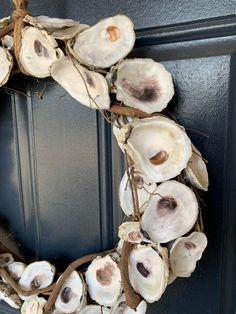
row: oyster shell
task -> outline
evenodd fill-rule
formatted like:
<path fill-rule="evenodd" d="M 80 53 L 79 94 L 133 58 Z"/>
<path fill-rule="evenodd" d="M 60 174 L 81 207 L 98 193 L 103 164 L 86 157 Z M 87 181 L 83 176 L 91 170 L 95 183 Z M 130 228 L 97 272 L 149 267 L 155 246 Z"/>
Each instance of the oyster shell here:
<path fill-rule="evenodd" d="M 202 254 L 205 249 L 207 245 L 207 239 L 204 233 L 200 232 L 193 232 L 190 236 L 186 237 L 180 237 L 174 242 L 170 251 L 170 266 L 173 272 L 176 276 L 183 277 L 189 277 L 196 267 L 196 262 L 201 259 Z"/>
<path fill-rule="evenodd" d="M 12 307 L 12 308 L 19 309 L 21 306 L 21 301 L 17 293 L 12 289 L 11 288 L 8 284 L 4 283 L 0 283 L 0 300 L 2 300 Z"/>
<path fill-rule="evenodd" d="M 9 273 L 10 273 L 13 278 L 18 279 L 21 277 L 26 267 L 26 265 L 24 263 L 20 262 L 13 262 L 13 263 L 7 266 L 7 269 Z"/>
<path fill-rule="evenodd" d="M 74 37 L 79 33 L 89 28 L 89 25 L 85 24 L 78 24 L 78 25 L 67 28 L 60 29 L 56 30 L 50 34 L 50 35 L 56 39 L 57 39 L 65 41 L 70 39 Z"/>
<path fill-rule="evenodd" d="M 148 183 L 145 179 L 141 174 L 137 173 L 138 174 L 134 174 L 134 178 L 137 189 L 138 196 L 140 209 L 140 213 L 143 213 L 145 210 L 152 193 L 154 193 L 156 189 L 156 184 L 154 183 Z M 131 187 L 128 178 L 127 172 L 126 171 L 120 183 L 119 190 L 119 195 L 120 205 L 125 215 L 129 216 L 133 214 L 133 204 Z"/>
<path fill-rule="evenodd" d="M 72 313 L 77 310 L 81 309 L 85 304 L 86 300 L 86 293 L 85 284 L 82 278 L 82 276 L 75 271 L 73 271 L 64 284 L 56 300 L 55 305 L 56 310 L 57 310 L 62 313 Z"/>
<path fill-rule="evenodd" d="M 90 295 L 92 299 L 96 301 L 98 304 L 106 306 L 113 306 L 117 300 L 120 294 L 121 290 L 121 276 L 120 271 L 116 263 L 112 260 L 110 256 L 106 256 L 102 258 L 99 257 L 93 260 L 88 269 L 86 273 L 86 281 L 88 286 L 88 290 Z"/>
<path fill-rule="evenodd" d="M 73 48 L 73 54 L 80 62 L 89 66 L 101 68 L 106 68 L 116 63 L 121 59 L 125 57 L 132 49 L 134 45 L 135 39 L 135 34 L 133 28 L 133 23 L 127 16 L 123 15 L 117 15 L 102 20 L 95 25 L 86 30 L 81 33 L 75 38 L 75 42 Z"/>
<path fill-rule="evenodd" d="M 160 182 L 168 180 L 176 176 L 185 168 L 192 153 L 190 140 L 187 135 L 181 127 L 173 121 L 167 118 L 158 115 L 157 117 L 147 118 L 131 122 L 116 130 L 115 135 L 121 148 L 126 151 L 133 160 L 135 165 L 136 171 L 140 171 L 151 182 Z"/>
<path fill-rule="evenodd" d="M 8 253 L 2 253 L 4 254 L 0 254 L 0 267 L 7 267 L 7 266 L 12 264 L 14 262 L 14 258 L 13 258 L 12 254 Z"/>
<path fill-rule="evenodd" d="M 9 35 L 5 35 L 2 39 L 2 43 L 3 47 L 10 51 L 13 51 L 14 45 L 14 41 L 13 37 Z"/>
<path fill-rule="evenodd" d="M 69 19 L 53 18 L 46 16 L 39 16 L 35 17 L 28 15 L 27 14 L 24 18 L 24 22 L 30 25 L 38 28 L 41 29 L 45 28 L 46 29 L 48 33 L 50 33 L 56 30 L 61 29 L 67 28 L 79 25 L 79 22 Z"/>
<path fill-rule="evenodd" d="M 186 178 L 191 184 L 197 188 L 202 190 L 207 191 L 208 189 L 209 182 L 207 169 L 206 165 L 201 156 L 201 154 L 199 150 L 192 144 L 192 149 L 193 153 L 190 159 L 189 160 L 187 167 L 185 170 L 185 174 Z"/>
<path fill-rule="evenodd" d="M 58 58 L 58 54 L 60 54 L 63 52 L 57 47 L 57 43 L 55 39 L 49 35 L 44 30 L 40 30 L 34 27 L 25 27 L 22 31 L 22 45 L 20 51 L 19 57 L 21 64 L 27 73 L 31 74 L 33 76 L 42 78 L 46 77 L 50 75 L 49 70 L 50 65 L 51 67 L 52 62 Z"/>
<path fill-rule="evenodd" d="M 77 313 L 82 314 L 110 314 L 110 309 L 107 308 L 99 305 L 88 305 L 80 311 Z"/>
<path fill-rule="evenodd" d="M 126 300 L 124 292 L 119 299 L 112 309 L 111 314 L 145 314 L 147 309 L 147 304 L 144 300 L 140 302 L 138 306 L 135 310 L 130 308 L 126 303 Z"/>
<path fill-rule="evenodd" d="M 174 89 L 171 75 L 162 64 L 158 63 L 151 59 L 141 59 L 138 58 L 134 59 L 128 59 L 120 63 L 117 70 L 117 78 L 114 85 L 117 87 L 117 92 L 116 96 L 118 100 L 123 102 L 125 105 L 136 108 L 147 113 L 159 112 L 163 110 L 174 95 Z"/>
<path fill-rule="evenodd" d="M 39 289 L 47 287 L 53 282 L 53 280 L 55 273 L 55 267 L 48 262 L 46 261 L 41 261 L 39 262 L 35 262 L 28 265 L 25 269 L 19 281 L 19 285 L 23 288 L 31 290 L 34 289 Z"/>
<path fill-rule="evenodd" d="M 74 64 L 72 60 L 68 57 L 62 57 L 55 61 L 52 65 L 50 71 L 53 78 L 74 98 L 82 104 L 91 108 L 98 109 L 108 109 L 110 106 L 110 100 L 108 91 L 108 87 L 105 78 L 101 74 L 91 71 L 90 71 L 78 64 Z"/>
<path fill-rule="evenodd" d="M 8 50 L 0 46 L 0 63 L 1 67 L 0 76 L 0 86 L 4 85 L 8 80 L 11 72 L 12 67 L 13 69 L 13 63 L 14 65 L 13 59 L 11 55 Z"/>
<path fill-rule="evenodd" d="M 146 239 L 142 232 L 140 228 L 140 222 L 134 222 L 128 221 L 130 222 L 125 222 L 120 225 L 118 234 L 119 238 L 125 241 L 132 243 L 148 242 L 148 243 L 152 242 L 148 239 Z"/>
<path fill-rule="evenodd" d="M 9 16 L 7 17 L 1 18 L 0 21 L 0 29 L 6 26 L 11 23 L 11 16 Z"/>
<path fill-rule="evenodd" d="M 43 314 L 43 308 L 46 303 L 46 301 L 44 298 L 35 296 L 31 296 L 33 297 L 28 298 L 23 304 L 21 308 L 21 314 Z"/>
<path fill-rule="evenodd" d="M 129 276 L 131 284 L 134 290 L 142 296 L 147 302 L 152 303 L 159 300 L 166 288 L 168 279 L 169 266 L 167 262 L 167 258 L 166 253 L 164 248 L 159 247 L 159 253 L 150 246 L 139 245 L 132 250 L 128 262 Z"/>
<path fill-rule="evenodd" d="M 143 215 L 141 221 L 141 228 L 148 233 L 150 239 L 157 243 L 165 243 L 175 239 L 187 233 L 194 225 L 198 216 L 198 204 L 196 196 L 192 190 L 183 184 L 174 180 L 170 180 L 159 185 L 156 192 L 160 195 L 153 195 L 144 214 Z"/>

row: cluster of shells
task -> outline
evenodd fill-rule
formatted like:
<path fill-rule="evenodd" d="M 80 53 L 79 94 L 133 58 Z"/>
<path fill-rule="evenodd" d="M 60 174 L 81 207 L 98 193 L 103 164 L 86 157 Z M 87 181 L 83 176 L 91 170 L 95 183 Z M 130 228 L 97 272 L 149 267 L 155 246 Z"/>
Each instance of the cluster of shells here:
<path fill-rule="evenodd" d="M 119 191 L 120 205 L 127 219 L 119 227 L 120 242 L 112 252 L 102 257 L 95 258 L 84 272 L 73 271 L 64 284 L 55 302 L 53 313 L 93 313 L 132 313 L 141 314 L 146 312 L 147 306 L 146 302 L 151 303 L 159 300 L 169 284 L 179 277 L 190 277 L 207 244 L 207 240 L 202 228 L 200 207 L 195 193 L 196 189 L 208 190 L 208 176 L 206 166 L 201 154 L 191 142 L 183 127 L 162 113 L 175 93 L 171 75 L 163 65 L 151 59 L 124 59 L 134 47 L 135 35 L 132 21 L 124 14 L 104 19 L 91 27 L 72 20 L 64 20 L 42 16 L 36 17 L 28 16 L 24 18 L 25 26 L 22 30 L 22 42 L 19 56 L 21 65 L 26 73 L 34 77 L 42 78 L 50 76 L 62 86 L 79 103 L 94 109 L 107 110 L 111 109 L 111 97 L 116 98 L 120 105 L 137 109 L 147 114 L 146 118 L 139 118 L 117 115 L 113 123 L 114 134 L 121 149 L 131 160 L 121 181 Z M 55 267 L 46 261 L 35 262 L 27 266 L 23 262 L 14 261 L 13 256 L 1 256 L 2 265 L 21 287 L 27 290 L 47 287 L 55 281 Z M 21 314 L 39 314 L 44 313 L 45 298 L 38 295 L 27 297 L 16 294 L 3 279 L 0 285 L 0 298 L 15 308 L 21 308 Z M 134 291 L 138 293 L 143 299 L 135 310 L 127 306 L 122 284 L 121 273 L 118 266 L 121 256 L 124 241 L 132 243 L 133 248 L 128 259 L 128 270 L 130 282 Z M 14 66 L 14 39 L 9 33 L 1 39 L 0 56 L 0 86 L 6 83 Z M 135 222 L 132 218 L 135 211 L 132 184 L 136 188 L 140 220 Z M 10 17 L 0 20 L 0 28 L 10 23 Z"/>

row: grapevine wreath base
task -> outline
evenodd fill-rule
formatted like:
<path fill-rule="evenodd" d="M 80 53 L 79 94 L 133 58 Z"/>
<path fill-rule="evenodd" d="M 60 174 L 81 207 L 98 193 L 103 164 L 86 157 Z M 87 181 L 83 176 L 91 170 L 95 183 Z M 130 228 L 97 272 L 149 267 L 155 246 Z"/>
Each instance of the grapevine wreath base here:
<path fill-rule="evenodd" d="M 23 257 L 12 239 L 1 233 L 0 273 L 2 280 L 0 284 L 0 298 L 24 314 L 57 313 L 146 313 L 147 303 L 152 303 L 159 300 L 169 284 L 179 277 L 190 277 L 207 244 L 207 240 L 204 234 L 200 208 L 201 200 L 197 189 L 206 191 L 208 187 L 208 176 L 204 158 L 191 142 L 184 129 L 165 108 L 173 96 L 174 90 L 171 74 L 160 64 L 151 59 L 124 59 L 133 48 L 135 40 L 133 24 L 127 16 L 119 15 L 105 19 L 91 27 L 72 20 L 65 20 L 43 16 L 31 17 L 26 10 L 27 1 L 13 0 L 16 8 L 11 17 L 0 20 L 0 36 L 2 45 L 0 47 L 0 86 L 4 85 L 10 76 L 18 72 L 40 78 L 51 76 L 74 98 L 84 105 L 99 110 L 106 120 L 112 124 L 114 134 L 126 160 L 126 171 L 121 181 L 119 191 L 120 205 L 127 218 L 119 227 L 120 241 L 116 248 L 108 252 L 98 253 L 82 257 L 71 263 L 60 276 L 48 261 L 40 261 L 26 265 L 22 262 Z"/>

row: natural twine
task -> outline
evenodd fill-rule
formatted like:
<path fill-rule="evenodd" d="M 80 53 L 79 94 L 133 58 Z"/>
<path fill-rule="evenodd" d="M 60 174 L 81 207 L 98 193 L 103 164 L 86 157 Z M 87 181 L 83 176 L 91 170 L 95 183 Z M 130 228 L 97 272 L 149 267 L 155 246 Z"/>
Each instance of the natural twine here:
<path fill-rule="evenodd" d="M 27 9 L 28 1 L 29 0 L 12 0 L 15 6 L 16 7 L 14 12 L 12 13 L 12 17 L 15 22 L 13 34 L 14 42 L 14 47 L 15 57 L 19 68 L 22 73 L 26 75 L 29 75 L 22 66 L 19 58 L 22 42 L 22 28 L 23 30 L 25 24 L 23 20 L 24 18 L 28 13 Z"/>

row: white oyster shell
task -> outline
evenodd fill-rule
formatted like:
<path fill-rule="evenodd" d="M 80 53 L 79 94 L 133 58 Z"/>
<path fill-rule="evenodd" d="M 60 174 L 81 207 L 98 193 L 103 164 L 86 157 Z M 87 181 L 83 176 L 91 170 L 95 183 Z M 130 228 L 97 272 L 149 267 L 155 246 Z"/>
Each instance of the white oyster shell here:
<path fill-rule="evenodd" d="M 82 279 L 82 276 L 80 275 L 75 271 L 73 271 L 69 277 L 68 277 L 63 286 L 56 300 L 55 305 L 56 310 L 57 310 L 62 313 L 72 313 L 77 310 L 84 306 L 85 296 L 86 291 L 85 288 L 85 284 Z"/>
<path fill-rule="evenodd" d="M 145 314 L 147 309 L 147 304 L 144 300 L 140 302 L 138 306 L 135 310 L 130 308 L 126 303 L 126 301 L 125 294 L 123 293 L 115 305 L 112 309 L 111 314 Z"/>
<path fill-rule="evenodd" d="M 110 256 L 106 256 L 102 258 L 99 257 L 93 260 L 88 269 L 86 273 L 86 281 L 88 286 L 88 290 L 90 295 L 92 299 L 96 301 L 98 304 L 106 306 L 113 306 L 117 300 L 120 294 L 121 290 L 121 276 L 120 271 L 116 263 L 112 260 Z"/>
<path fill-rule="evenodd" d="M 76 63 L 76 64 L 68 57 L 62 57 L 55 61 L 52 65 L 50 71 L 53 78 L 74 98 L 82 104 L 91 108 L 98 109 L 108 109 L 110 106 L 110 100 L 108 91 L 108 87 L 105 78 L 101 74 L 88 70 L 80 65 Z"/>
<path fill-rule="evenodd" d="M 21 314 L 43 314 L 43 308 L 46 303 L 46 301 L 44 298 L 35 296 L 31 296 L 33 297 L 28 298 L 23 304 L 21 308 Z"/>
<path fill-rule="evenodd" d="M 76 313 L 82 314 L 111 314 L 110 309 L 107 308 L 99 305 L 88 305 L 80 311 L 78 312 L 75 313 L 78 314 Z"/>
<path fill-rule="evenodd" d="M 117 78 L 114 85 L 117 87 L 117 99 L 123 102 L 125 105 L 136 108 L 147 113 L 159 112 L 163 110 L 174 95 L 174 89 L 171 75 L 162 64 L 158 63 L 151 59 L 141 59 L 138 58 L 134 59 L 128 59 L 119 64 L 117 71 Z"/>
<path fill-rule="evenodd" d="M 145 237 L 142 233 L 140 227 L 140 222 L 134 222 L 128 221 L 130 222 L 125 222 L 120 225 L 118 234 L 119 238 L 125 241 L 132 243 L 139 243 L 143 241 L 150 243 L 151 242 L 150 240 L 145 238 Z"/>
<path fill-rule="evenodd" d="M 139 173 L 135 173 L 134 176 L 135 184 L 137 188 L 138 197 L 139 201 L 140 213 L 143 213 L 145 210 L 152 193 L 154 193 L 156 189 L 156 184 L 154 183 L 150 183 L 146 182 L 146 179 Z M 120 183 L 119 190 L 119 197 L 120 205 L 124 213 L 128 216 L 132 215 L 133 213 L 133 203 L 131 187 L 128 178 L 127 172 L 126 171 Z"/>
<path fill-rule="evenodd" d="M 191 158 L 190 158 L 186 169 L 185 170 L 186 179 L 194 186 L 199 189 L 206 191 L 208 190 L 209 181 L 207 169 L 206 165 L 203 159 L 202 159 L 200 151 L 192 144 L 192 150 L 193 152 Z"/>
<path fill-rule="evenodd" d="M 160 182 L 168 180 L 178 175 L 187 165 L 188 161 L 192 154 L 190 139 L 181 127 L 173 121 L 167 118 L 158 115 L 157 117 L 147 118 L 132 122 L 125 125 L 121 128 L 116 130 L 115 135 L 121 148 L 126 151 L 133 160 L 134 161 L 136 170 L 144 174 L 147 179 L 151 182 Z"/>
<path fill-rule="evenodd" d="M 121 59 L 125 57 L 132 49 L 134 45 L 135 39 L 135 34 L 133 28 L 133 23 L 127 16 L 123 15 L 118 15 L 111 17 L 107 18 L 99 22 L 95 25 L 86 30 L 81 33 L 75 38 L 75 42 L 73 48 L 73 54 L 80 62 L 85 64 L 89 66 L 101 68 L 106 68 L 116 63 Z"/>
<path fill-rule="evenodd" d="M 132 250 L 128 262 L 129 276 L 131 284 L 134 290 L 142 296 L 147 302 L 152 303 L 160 299 L 161 296 L 165 290 L 167 285 L 169 268 L 166 257 L 162 258 L 158 252 L 149 246 L 138 245 L 137 247 Z"/>
<path fill-rule="evenodd" d="M 35 262 L 28 265 L 25 269 L 19 281 L 19 285 L 23 288 L 31 290 L 34 289 L 39 289 L 48 287 L 53 281 L 53 280 L 55 273 L 55 267 L 48 262 L 46 261 L 38 261 L 40 262 Z"/>
<path fill-rule="evenodd" d="M 198 204 L 196 196 L 192 190 L 183 184 L 174 180 L 164 182 L 158 186 L 157 191 L 158 195 L 153 195 L 144 214 L 143 215 L 141 221 L 141 228 L 148 233 L 150 239 L 157 243 L 165 243 L 175 239 L 187 233 L 194 225 L 198 216 Z"/>
<path fill-rule="evenodd" d="M 78 25 L 67 28 L 60 29 L 56 30 L 55 31 L 51 33 L 51 36 L 57 39 L 66 41 L 74 37 L 79 33 L 89 28 L 90 27 L 86 24 L 78 24 Z"/>
<path fill-rule="evenodd" d="M 7 266 L 12 264 L 14 262 L 14 258 L 13 258 L 12 254 L 8 253 L 2 253 L 4 254 L 0 254 L 0 267 L 7 267 Z"/>
<path fill-rule="evenodd" d="M 8 284 L 4 283 L 0 283 L 0 300 L 2 300 L 12 307 L 12 308 L 19 309 L 21 306 L 21 301 L 17 293 L 12 289 L 11 288 Z"/>
<path fill-rule="evenodd" d="M 13 59 L 11 55 L 8 50 L 2 47 L 0 47 L 0 69 L 1 67 L 0 76 L 0 86 L 4 85 L 8 80 L 11 72 L 11 70 L 13 66 Z"/>
<path fill-rule="evenodd" d="M 13 262 L 13 263 L 7 266 L 7 269 L 9 273 L 10 273 L 13 278 L 19 279 L 22 275 L 26 267 L 26 265 L 24 263 L 20 262 Z"/>
<path fill-rule="evenodd" d="M 47 34 L 47 32 L 33 27 L 25 27 L 22 31 L 22 44 L 19 56 L 21 64 L 27 73 L 31 74 L 33 76 L 42 78 L 46 77 L 50 75 L 49 70 L 50 65 L 51 67 L 52 62 L 56 60 L 58 56 L 58 53 L 61 54 L 61 50 L 57 48 L 57 43 L 55 39 Z"/>
<path fill-rule="evenodd" d="M 47 31 L 49 33 L 59 29 L 62 29 L 72 27 L 80 24 L 78 22 L 71 19 L 51 18 L 53 17 L 43 16 L 44 15 L 35 17 L 28 15 L 27 14 L 24 18 L 24 22 L 40 29 L 45 28 Z"/>
<path fill-rule="evenodd" d="M 194 270 L 195 270 L 197 261 L 201 259 L 202 254 L 205 249 L 207 245 L 207 239 L 204 233 L 200 232 L 193 232 L 190 236 L 186 237 L 180 237 L 174 242 L 170 251 L 170 266 L 173 272 L 176 276 L 183 277 L 189 277 Z"/>

